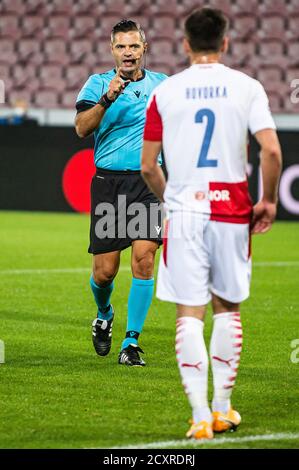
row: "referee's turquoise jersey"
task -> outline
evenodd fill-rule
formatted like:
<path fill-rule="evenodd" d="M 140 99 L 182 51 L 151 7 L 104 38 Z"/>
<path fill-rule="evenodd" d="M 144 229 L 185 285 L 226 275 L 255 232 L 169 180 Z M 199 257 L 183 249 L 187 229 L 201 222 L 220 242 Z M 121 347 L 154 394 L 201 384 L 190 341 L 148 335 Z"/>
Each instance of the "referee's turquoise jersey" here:
<path fill-rule="evenodd" d="M 143 135 L 147 101 L 153 89 L 167 77 L 165 74 L 154 72 L 144 69 L 142 78 L 134 82 L 130 82 L 126 87 L 123 92 L 111 106 L 107 109 L 103 118 L 99 126 L 94 132 L 94 155 L 95 165 L 99 168 L 122 171 L 127 170 L 141 170 L 141 151 L 143 143 Z M 76 104 L 77 111 L 79 112 L 89 108 L 96 104 L 103 94 L 107 92 L 110 81 L 114 78 L 116 71 L 113 69 L 104 73 L 91 75 L 79 93 Z"/>

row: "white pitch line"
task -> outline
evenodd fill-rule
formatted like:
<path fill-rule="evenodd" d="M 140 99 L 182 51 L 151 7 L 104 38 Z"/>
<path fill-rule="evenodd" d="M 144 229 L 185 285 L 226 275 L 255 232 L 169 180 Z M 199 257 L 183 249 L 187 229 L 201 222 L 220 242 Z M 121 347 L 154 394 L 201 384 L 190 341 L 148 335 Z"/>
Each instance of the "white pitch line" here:
<path fill-rule="evenodd" d="M 207 440 L 207 439 L 198 441 L 196 440 L 174 440 L 157 442 L 145 443 L 140 443 L 135 445 L 116 447 L 112 447 L 112 449 L 155 449 L 172 448 L 176 447 L 180 449 L 184 447 L 198 447 L 203 446 L 216 447 L 223 444 L 232 443 L 238 444 L 250 442 L 265 441 L 298 440 L 298 449 L 299 447 L 299 433 L 294 434 L 288 433 L 278 433 L 274 434 L 268 434 L 251 436 L 239 437 L 226 437 L 216 438 L 212 440 Z"/>
<path fill-rule="evenodd" d="M 254 262 L 254 259 L 253 262 L 253 267 L 257 266 L 258 267 L 268 267 L 266 266 L 273 267 L 299 267 L 299 261 L 284 261 L 270 262 L 272 261 L 266 262 Z"/>
<path fill-rule="evenodd" d="M 91 268 L 58 268 L 40 269 L 36 269 L 32 268 L 34 269 L 12 269 L 0 270 L 0 275 L 8 275 L 31 274 L 38 274 L 36 275 L 45 274 L 58 274 L 81 273 L 86 273 L 91 272 Z M 119 268 L 119 271 L 123 272 L 130 271 L 132 270 L 129 266 L 124 266 Z"/>
<path fill-rule="evenodd" d="M 45 274 L 61 274 L 80 273 L 91 272 L 91 268 L 85 268 L 46 268 L 42 269 L 36 268 L 28 269 L 6 269 L 0 270 L 0 275 L 8 275 L 31 274 L 38 274 L 36 275 Z M 299 267 L 299 261 L 284 261 L 274 262 L 268 261 L 270 262 L 253 262 L 253 267 Z M 120 266 L 119 271 L 122 272 L 128 272 L 132 269 L 128 266 Z"/>

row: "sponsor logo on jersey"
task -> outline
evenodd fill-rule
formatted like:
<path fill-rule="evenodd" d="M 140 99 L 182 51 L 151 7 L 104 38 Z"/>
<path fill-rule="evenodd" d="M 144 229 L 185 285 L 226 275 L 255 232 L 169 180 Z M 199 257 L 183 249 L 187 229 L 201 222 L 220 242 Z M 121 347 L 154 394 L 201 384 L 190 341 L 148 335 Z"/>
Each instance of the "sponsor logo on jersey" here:
<path fill-rule="evenodd" d="M 230 201 L 230 191 L 225 189 L 224 190 L 220 190 L 216 189 L 217 190 L 211 190 L 206 193 L 202 191 L 197 191 L 195 194 L 195 199 L 199 201 L 207 199 L 210 201 L 216 201 L 214 202 L 221 201 Z"/>

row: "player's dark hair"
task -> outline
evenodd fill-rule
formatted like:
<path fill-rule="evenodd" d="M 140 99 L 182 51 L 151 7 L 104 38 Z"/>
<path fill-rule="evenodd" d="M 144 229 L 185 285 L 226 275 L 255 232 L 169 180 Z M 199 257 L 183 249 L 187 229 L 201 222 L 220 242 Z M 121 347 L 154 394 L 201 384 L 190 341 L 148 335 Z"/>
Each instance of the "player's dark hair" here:
<path fill-rule="evenodd" d="M 145 33 L 144 32 L 140 25 L 136 22 L 131 20 L 123 19 L 112 28 L 111 35 L 111 42 L 113 43 L 115 39 L 115 35 L 120 32 L 123 32 L 138 31 L 140 35 L 140 37 L 143 43 L 147 42 L 146 41 Z"/>
<path fill-rule="evenodd" d="M 205 51 L 216 52 L 220 50 L 225 34 L 228 28 L 228 19 L 221 10 L 208 7 L 203 7 L 192 12 L 187 18 L 185 22 L 185 33 L 191 47 L 192 51 L 197 52 Z"/>

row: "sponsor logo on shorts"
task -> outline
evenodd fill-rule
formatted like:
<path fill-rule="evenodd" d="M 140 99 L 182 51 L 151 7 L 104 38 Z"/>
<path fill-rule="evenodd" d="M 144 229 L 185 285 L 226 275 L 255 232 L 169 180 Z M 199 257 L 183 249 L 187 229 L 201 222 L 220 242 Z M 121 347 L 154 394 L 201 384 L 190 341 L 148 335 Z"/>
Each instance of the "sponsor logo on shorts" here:
<path fill-rule="evenodd" d="M 215 190 L 209 190 L 208 192 L 198 191 L 195 194 L 195 199 L 199 201 L 205 200 L 206 199 L 210 201 L 216 201 L 214 202 L 222 201 L 220 202 L 230 201 L 230 191 L 226 189 L 221 190 L 217 189 Z"/>

